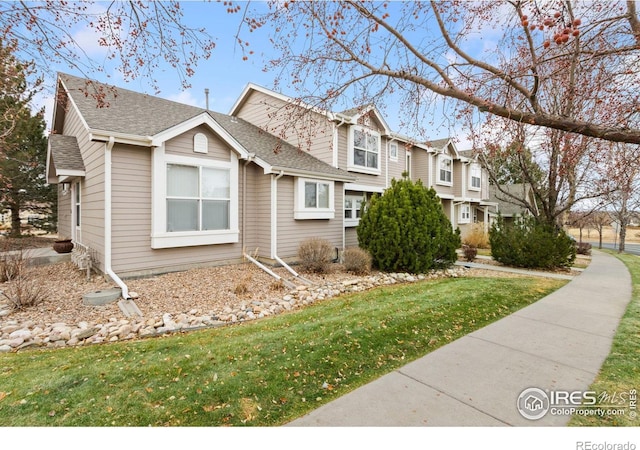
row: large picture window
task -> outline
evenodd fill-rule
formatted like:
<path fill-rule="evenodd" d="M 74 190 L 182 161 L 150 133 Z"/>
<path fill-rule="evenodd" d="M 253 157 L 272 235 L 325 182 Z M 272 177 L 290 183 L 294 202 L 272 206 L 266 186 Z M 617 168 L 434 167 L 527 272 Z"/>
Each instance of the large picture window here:
<path fill-rule="evenodd" d="M 350 135 L 348 165 L 349 170 L 357 171 L 367 173 L 380 174 L 380 136 L 377 132 L 360 127 L 352 127 L 350 130 Z"/>
<path fill-rule="evenodd" d="M 160 146 L 154 150 L 152 189 L 153 197 L 151 248 L 164 248 L 233 243 L 239 242 L 238 214 L 238 168 L 237 157 L 234 153 L 230 153 L 229 161 L 207 158 L 199 158 L 165 153 L 164 148 Z"/>
<path fill-rule="evenodd" d="M 229 170 L 223 169 L 175 164 L 167 164 L 167 232 L 221 230 L 228 230 L 230 226 L 230 177 Z"/>

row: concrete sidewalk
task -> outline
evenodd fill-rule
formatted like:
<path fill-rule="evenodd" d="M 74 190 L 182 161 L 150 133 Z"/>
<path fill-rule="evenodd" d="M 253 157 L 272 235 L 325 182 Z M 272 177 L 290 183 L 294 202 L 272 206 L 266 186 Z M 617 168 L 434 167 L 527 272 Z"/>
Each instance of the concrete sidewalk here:
<path fill-rule="evenodd" d="M 631 276 L 622 262 L 609 255 L 594 250 L 592 261 L 586 270 L 565 286 L 532 305 L 449 344 L 292 422 L 289 426 L 564 426 L 571 417 L 548 414 L 538 420 L 526 420 L 517 409 L 518 398 L 523 390 L 534 387 L 543 391 L 562 390 L 575 391 L 588 389 L 609 353 L 613 337 L 631 296 Z"/>

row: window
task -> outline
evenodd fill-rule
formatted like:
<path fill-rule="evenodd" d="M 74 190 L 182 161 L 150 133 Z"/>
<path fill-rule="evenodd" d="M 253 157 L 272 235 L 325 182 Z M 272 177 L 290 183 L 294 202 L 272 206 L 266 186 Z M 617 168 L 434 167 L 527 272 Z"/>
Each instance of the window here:
<path fill-rule="evenodd" d="M 389 144 L 389 158 L 393 161 L 397 161 L 398 159 L 398 144 L 395 142 L 393 142 Z"/>
<path fill-rule="evenodd" d="M 331 219 L 335 217 L 334 202 L 334 181 L 317 180 L 301 178 L 297 178 L 295 189 L 295 202 L 294 219 Z"/>
<path fill-rule="evenodd" d="M 439 171 L 438 182 L 439 184 L 452 185 L 452 159 L 447 155 L 441 154 L 438 158 L 438 165 Z"/>
<path fill-rule="evenodd" d="M 407 151 L 406 154 L 406 166 L 405 170 L 409 179 L 411 179 L 412 175 L 412 171 L 411 156 L 411 152 Z"/>
<path fill-rule="evenodd" d="M 481 169 L 479 165 L 477 164 L 472 164 L 470 170 L 471 174 L 471 178 L 470 189 L 473 190 L 480 190 L 481 186 Z"/>
<path fill-rule="evenodd" d="M 81 223 L 81 189 L 80 184 L 78 181 L 75 185 L 74 205 L 75 211 L 75 227 L 80 229 Z"/>
<path fill-rule="evenodd" d="M 358 226 L 362 211 L 363 195 L 345 195 L 344 218 L 345 226 Z"/>
<path fill-rule="evenodd" d="M 230 152 L 228 160 L 222 160 L 171 154 L 166 154 L 164 145 L 154 148 L 153 159 L 152 192 L 152 222 L 151 245 L 153 249 L 233 243 L 239 242 L 238 160 L 236 153 Z"/>
<path fill-rule="evenodd" d="M 470 221 L 470 205 L 466 204 L 462 204 L 464 205 L 460 205 L 460 218 L 459 222 L 462 223 L 469 223 Z"/>
<path fill-rule="evenodd" d="M 329 183 L 317 182 L 305 181 L 305 208 L 329 208 Z"/>
<path fill-rule="evenodd" d="M 348 160 L 348 170 L 374 174 L 381 174 L 379 159 L 380 147 L 380 137 L 377 132 L 365 129 L 361 127 L 350 127 L 350 136 Z"/>
<path fill-rule="evenodd" d="M 222 230 L 228 230 L 230 225 L 229 217 L 230 211 L 230 173 L 228 169 L 172 164 L 167 164 L 167 191 L 166 195 L 167 207 L 167 232 Z"/>

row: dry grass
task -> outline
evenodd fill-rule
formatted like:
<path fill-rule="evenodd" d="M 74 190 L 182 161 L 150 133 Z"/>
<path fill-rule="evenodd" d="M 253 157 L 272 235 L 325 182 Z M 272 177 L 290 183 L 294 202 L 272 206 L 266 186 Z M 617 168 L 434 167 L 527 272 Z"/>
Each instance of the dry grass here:
<path fill-rule="evenodd" d="M 628 227 L 625 240 L 628 243 L 640 243 L 640 227 Z M 603 242 L 610 243 L 616 242 L 619 239 L 614 231 L 612 227 L 605 227 L 603 231 Z M 599 234 L 597 230 L 593 229 L 584 228 L 582 234 L 583 241 L 599 241 Z M 580 231 L 577 227 L 568 229 L 569 234 L 579 240 L 580 235 Z"/>

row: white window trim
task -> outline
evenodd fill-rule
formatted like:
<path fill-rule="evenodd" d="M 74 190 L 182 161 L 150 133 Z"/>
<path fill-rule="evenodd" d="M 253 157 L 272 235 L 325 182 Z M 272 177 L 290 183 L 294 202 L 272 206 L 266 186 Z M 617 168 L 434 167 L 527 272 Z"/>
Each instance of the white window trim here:
<path fill-rule="evenodd" d="M 437 158 L 436 171 L 437 169 L 436 184 L 447 186 L 453 186 L 453 158 L 448 155 L 444 154 L 440 154 Z M 441 180 L 441 162 L 444 160 L 449 160 L 451 163 L 451 181 Z"/>
<path fill-rule="evenodd" d="M 459 219 L 458 223 L 465 224 L 466 224 L 470 223 L 471 219 L 470 220 L 471 214 L 471 206 L 468 204 L 461 204 L 459 207 Z"/>
<path fill-rule="evenodd" d="M 344 218 L 344 226 L 347 227 L 355 227 L 359 225 L 360 219 L 361 218 Z M 350 199 L 355 202 L 356 200 L 364 201 L 364 195 L 350 195 L 345 194 L 344 199 L 346 204 L 346 199 Z M 346 206 L 344 209 L 346 210 Z"/>
<path fill-rule="evenodd" d="M 294 219 L 299 220 L 322 219 L 331 219 L 335 218 L 335 181 L 306 178 L 302 178 L 298 177 L 295 182 L 294 197 Z M 305 182 L 327 184 L 329 187 L 329 204 L 328 208 L 307 208 L 305 204 Z"/>
<path fill-rule="evenodd" d="M 381 146 L 381 138 L 379 133 L 373 130 L 360 126 L 353 125 L 349 127 L 348 142 L 348 147 L 347 170 L 349 171 L 362 173 L 375 175 L 379 175 L 382 173 L 381 168 L 382 163 L 381 159 L 382 155 Z M 378 166 L 376 169 L 354 164 L 354 133 L 356 130 L 368 133 L 377 137 L 378 145 Z"/>
<path fill-rule="evenodd" d="M 405 155 L 405 171 L 407 172 L 409 180 L 410 179 L 412 179 L 412 155 L 411 151 L 407 151 Z"/>
<path fill-rule="evenodd" d="M 481 190 L 482 180 L 482 174 L 480 165 L 476 163 L 475 163 L 473 164 L 472 164 L 469 171 L 470 173 L 469 186 L 469 190 L 475 191 L 479 191 Z M 473 186 L 473 178 L 478 178 L 480 181 L 480 186 L 476 187 Z M 474 176 L 474 173 L 477 173 L 478 177 Z"/>
<path fill-rule="evenodd" d="M 238 158 L 234 152 L 230 152 L 229 162 L 207 158 L 201 158 L 178 155 L 165 154 L 164 144 L 154 149 L 153 158 L 152 193 L 152 224 L 151 247 L 155 249 L 233 243 L 239 242 L 238 181 Z M 230 203 L 229 230 L 190 231 L 178 232 L 166 232 L 167 208 L 166 204 L 167 164 L 176 164 L 223 169 L 228 169 L 230 173 Z"/>
<path fill-rule="evenodd" d="M 398 160 L 399 147 L 397 142 L 389 142 L 389 159 L 394 162 L 397 162 Z M 395 147 L 395 156 L 394 156 L 392 151 L 391 150 L 392 147 Z"/>

